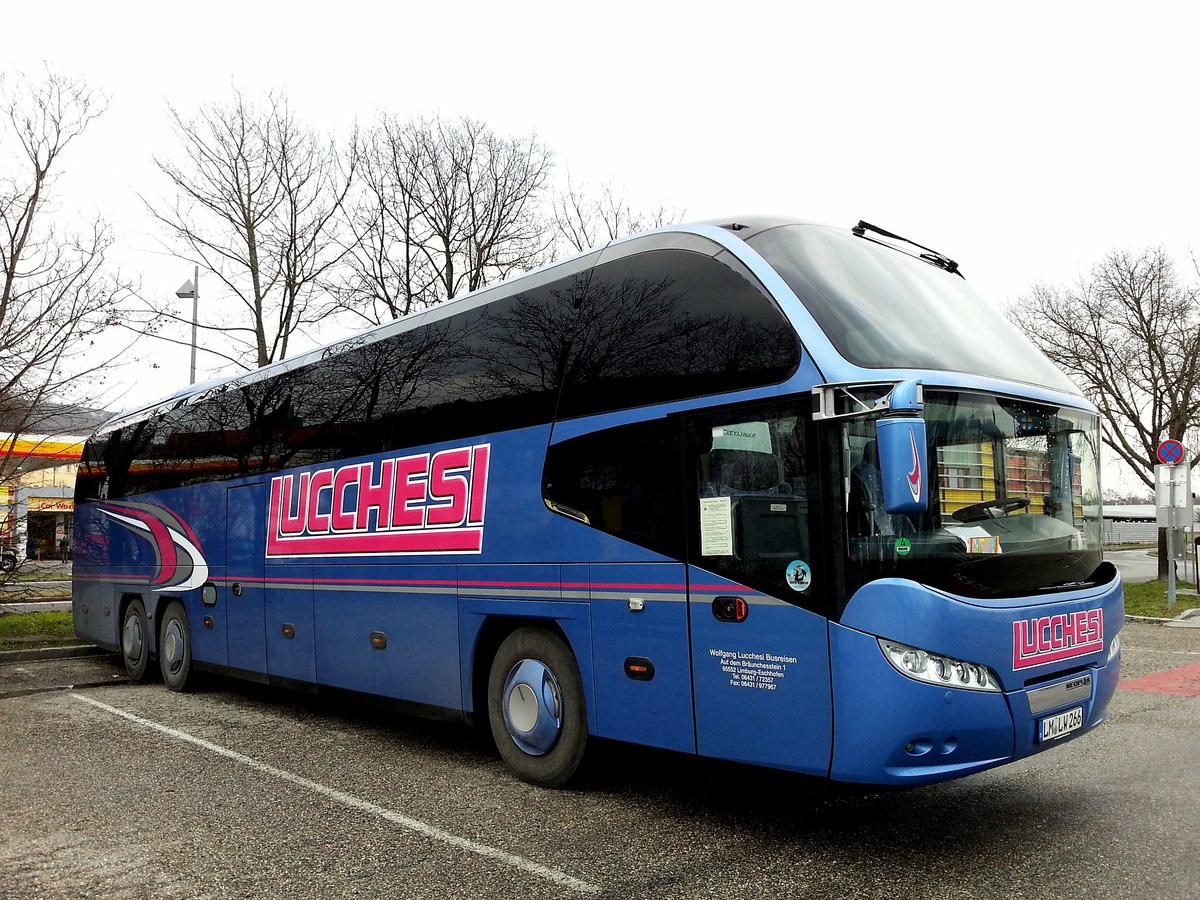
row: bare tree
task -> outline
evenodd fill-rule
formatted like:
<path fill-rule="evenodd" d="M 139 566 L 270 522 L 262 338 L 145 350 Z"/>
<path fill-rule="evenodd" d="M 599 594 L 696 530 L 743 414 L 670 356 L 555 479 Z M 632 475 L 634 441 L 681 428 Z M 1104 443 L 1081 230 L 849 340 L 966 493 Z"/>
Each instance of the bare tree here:
<path fill-rule="evenodd" d="M 576 186 L 568 174 L 566 189 L 553 197 L 553 229 L 556 242 L 564 243 L 570 251 L 580 252 L 618 238 L 644 230 L 669 224 L 682 218 L 682 213 L 662 206 L 646 211 L 635 211 L 625 198 L 624 191 L 607 182 L 600 187 L 597 193 L 592 193 L 586 185 Z"/>
<path fill-rule="evenodd" d="M 174 187 L 175 197 L 158 205 L 146 202 L 151 215 L 161 223 L 190 260 L 213 274 L 242 307 L 240 319 L 208 326 L 211 333 L 233 336 L 234 346 L 227 352 L 209 350 L 244 365 L 259 366 L 286 357 L 292 338 L 333 311 L 322 287 L 346 251 L 339 235 L 341 205 L 353 181 L 357 158 L 357 135 L 345 153 L 297 121 L 284 97 L 272 93 L 261 106 L 236 93 L 232 103 L 203 106 L 195 118 L 186 118 L 172 106 L 167 109 L 185 155 L 182 164 L 158 158 L 154 162 Z"/>
<path fill-rule="evenodd" d="M 417 188 L 418 173 L 431 162 L 426 155 L 429 145 L 416 139 L 416 128 L 385 115 L 364 141 L 359 192 L 347 215 L 352 240 L 346 257 L 348 277 L 330 285 L 341 306 L 375 325 L 436 303 L 442 297 L 437 288 L 441 282 L 434 260 L 432 226 L 428 218 L 432 199 Z"/>
<path fill-rule="evenodd" d="M 1104 442 L 1153 490 L 1156 445 L 1167 437 L 1183 441 L 1196 453 L 1200 444 L 1200 289 L 1181 282 L 1174 264 L 1162 248 L 1151 248 L 1135 254 L 1126 251 L 1112 252 L 1093 268 L 1090 276 L 1069 287 L 1039 285 L 1012 307 L 1011 318 L 1053 362 L 1069 373 L 1101 413 Z M 1166 574 L 1166 551 L 1160 554 L 1160 573 Z M 1200 454 L 1191 457 L 1194 465 Z"/>
<path fill-rule="evenodd" d="M 82 81 L 47 70 L 39 80 L 16 76 L 11 84 L 0 81 L 0 408 L 0 485 L 12 486 L 28 449 L 19 447 L 70 428 L 74 433 L 85 418 L 93 426 L 95 417 L 80 416 L 80 406 L 98 403 L 93 395 L 110 361 L 97 354 L 93 339 L 118 320 L 118 307 L 131 294 L 130 287 L 111 271 L 106 257 L 114 241 L 108 225 L 98 216 L 69 228 L 56 213 L 56 184 L 66 152 L 105 109 L 107 100 Z M 17 526 L 4 509 L 6 531 Z"/>
<path fill-rule="evenodd" d="M 102 362 L 94 358 L 92 338 L 116 322 L 118 305 L 129 295 L 129 285 L 109 273 L 106 256 L 114 241 L 109 227 L 99 216 L 71 230 L 54 217 L 55 186 L 61 167 L 61 157 L 106 106 L 106 100 L 81 81 L 49 71 L 37 82 L 19 75 L 11 89 L 0 85 L 4 126 L 0 131 L 0 430 L 12 433 L 37 431 L 41 414 L 53 404 L 89 402 L 84 393 Z"/>
<path fill-rule="evenodd" d="M 547 262 L 546 224 L 540 212 L 545 186 L 552 164 L 551 154 L 534 136 L 511 138 L 496 135 L 486 124 L 465 117 L 449 123 L 437 118 L 401 122 L 385 116 L 365 140 L 362 190 L 350 218 L 355 238 L 348 257 L 353 275 L 336 289 L 342 306 L 374 322 L 389 320 Z"/>

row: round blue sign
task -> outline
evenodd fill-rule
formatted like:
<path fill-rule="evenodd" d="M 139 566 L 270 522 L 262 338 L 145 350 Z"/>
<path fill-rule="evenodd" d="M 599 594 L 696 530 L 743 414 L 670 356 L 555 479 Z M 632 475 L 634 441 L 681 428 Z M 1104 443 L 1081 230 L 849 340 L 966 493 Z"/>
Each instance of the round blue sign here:
<path fill-rule="evenodd" d="M 1157 452 L 1157 457 L 1160 462 L 1167 465 L 1175 465 L 1181 462 L 1183 458 L 1183 447 L 1179 440 L 1169 439 L 1163 441 L 1158 445 Z"/>
<path fill-rule="evenodd" d="M 796 560 L 789 564 L 786 571 L 786 584 L 794 591 L 802 592 L 807 590 L 811 584 L 811 571 L 808 565 L 804 561 Z"/>

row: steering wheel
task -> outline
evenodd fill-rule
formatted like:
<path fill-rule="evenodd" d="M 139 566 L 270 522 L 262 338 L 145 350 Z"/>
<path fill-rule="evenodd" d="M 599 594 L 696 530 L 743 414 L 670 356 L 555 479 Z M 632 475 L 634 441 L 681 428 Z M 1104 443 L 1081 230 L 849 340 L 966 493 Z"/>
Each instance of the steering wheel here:
<path fill-rule="evenodd" d="M 952 518 L 960 522 L 974 522 L 989 518 L 988 511 L 992 509 L 998 510 L 1005 515 L 1019 509 L 1027 509 L 1031 502 L 1026 498 L 1006 498 L 980 502 L 962 508 L 952 514 Z"/>

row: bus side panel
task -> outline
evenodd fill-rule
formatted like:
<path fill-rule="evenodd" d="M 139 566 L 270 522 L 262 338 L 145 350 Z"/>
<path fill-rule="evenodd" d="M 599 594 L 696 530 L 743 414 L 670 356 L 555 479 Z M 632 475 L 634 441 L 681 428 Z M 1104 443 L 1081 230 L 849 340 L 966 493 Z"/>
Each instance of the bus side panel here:
<path fill-rule="evenodd" d="M 230 667 L 248 672 L 266 674 L 267 668 L 265 618 L 265 584 L 264 579 L 266 520 L 266 500 L 265 485 L 260 482 L 227 488 L 226 545 L 226 588 L 218 593 L 226 604 L 228 635 L 228 663 Z M 192 632 L 196 631 L 196 622 L 192 619 Z"/>
<path fill-rule="evenodd" d="M 114 605 L 112 584 L 95 580 L 85 580 L 77 574 L 73 580 L 72 597 L 73 624 L 76 635 L 80 638 L 110 650 L 118 650 L 120 645 L 120 624 Z"/>
<path fill-rule="evenodd" d="M 228 595 L 224 586 L 217 588 L 217 603 L 211 607 L 203 606 L 200 589 L 184 593 L 183 600 L 188 618 L 192 641 L 192 655 L 195 662 L 222 669 L 228 665 Z M 209 578 L 214 584 L 224 585 L 224 568 L 219 566 L 209 566 Z M 205 624 L 206 617 L 212 621 L 211 627 Z"/>
<path fill-rule="evenodd" d="M 122 602 L 124 596 L 140 597 L 149 620 L 151 645 L 156 651 L 157 637 L 155 627 L 167 602 L 180 599 L 188 613 L 193 637 L 193 656 L 199 663 L 220 667 L 226 664 L 225 604 L 202 608 L 199 578 L 222 584 L 226 525 L 225 487 L 190 487 L 163 493 L 152 501 L 140 499 L 81 503 L 76 512 L 76 559 L 73 576 L 74 611 L 80 634 L 110 649 L 120 650 Z M 205 615 L 213 618 L 213 628 L 204 628 Z"/>
<path fill-rule="evenodd" d="M 269 569 L 268 585 L 266 589 L 266 637 L 267 669 L 269 676 L 311 683 L 316 682 L 316 640 L 313 593 L 313 566 L 271 565 Z"/>
<path fill-rule="evenodd" d="M 591 600 L 595 682 L 596 732 L 598 736 L 686 752 L 695 752 L 684 566 L 680 563 L 591 565 Z M 627 664 L 639 667 L 627 672 Z"/>
<path fill-rule="evenodd" d="M 458 629 L 454 566 L 378 566 L 345 565 L 318 567 L 314 578 L 313 609 L 316 637 L 315 669 L 321 685 L 458 710 L 462 690 L 459 679 Z"/>
<path fill-rule="evenodd" d="M 228 666 L 228 621 L 230 609 L 230 599 L 225 582 L 225 558 L 213 550 L 224 550 L 227 515 L 227 491 L 224 486 L 213 485 L 190 489 L 184 496 L 186 500 L 181 506 L 179 513 L 198 536 L 200 543 L 199 548 L 208 566 L 208 581 L 217 586 L 216 604 L 207 608 L 203 604 L 199 587 L 183 594 L 191 633 L 193 658 L 196 662 L 219 668 Z M 212 620 L 212 627 L 205 627 L 206 616 Z"/>
<path fill-rule="evenodd" d="M 111 621 L 112 588 L 106 577 L 105 568 L 109 555 L 108 538 L 99 515 L 93 504 L 76 504 L 74 515 L 74 558 L 72 572 L 72 607 L 74 631 L 80 638 L 109 649 L 117 649 L 119 645 L 119 625 Z M 107 619 L 103 613 L 105 605 L 111 609 Z"/>

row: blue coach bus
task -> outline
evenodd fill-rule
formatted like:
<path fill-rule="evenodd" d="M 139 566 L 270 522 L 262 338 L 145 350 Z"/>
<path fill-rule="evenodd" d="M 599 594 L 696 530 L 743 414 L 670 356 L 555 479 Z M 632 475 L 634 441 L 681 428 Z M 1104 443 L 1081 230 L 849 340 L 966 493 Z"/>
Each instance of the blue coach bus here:
<path fill-rule="evenodd" d="M 202 669 L 300 689 L 365 696 L 421 714 L 489 724 L 502 757 L 522 780 L 556 787 L 574 774 L 592 736 L 859 782 L 914 785 L 965 775 L 1057 746 L 1101 724 L 1117 682 L 1123 598 L 1119 575 L 1102 557 L 1097 411 L 1020 333 L 970 291 L 952 259 L 863 222 L 849 230 L 782 219 L 750 218 L 667 228 L 628 238 L 308 353 L 111 419 L 86 445 L 78 480 L 73 606 L 78 635 L 121 654 L 133 680 L 159 673 L 170 690 L 187 690 Z"/>

